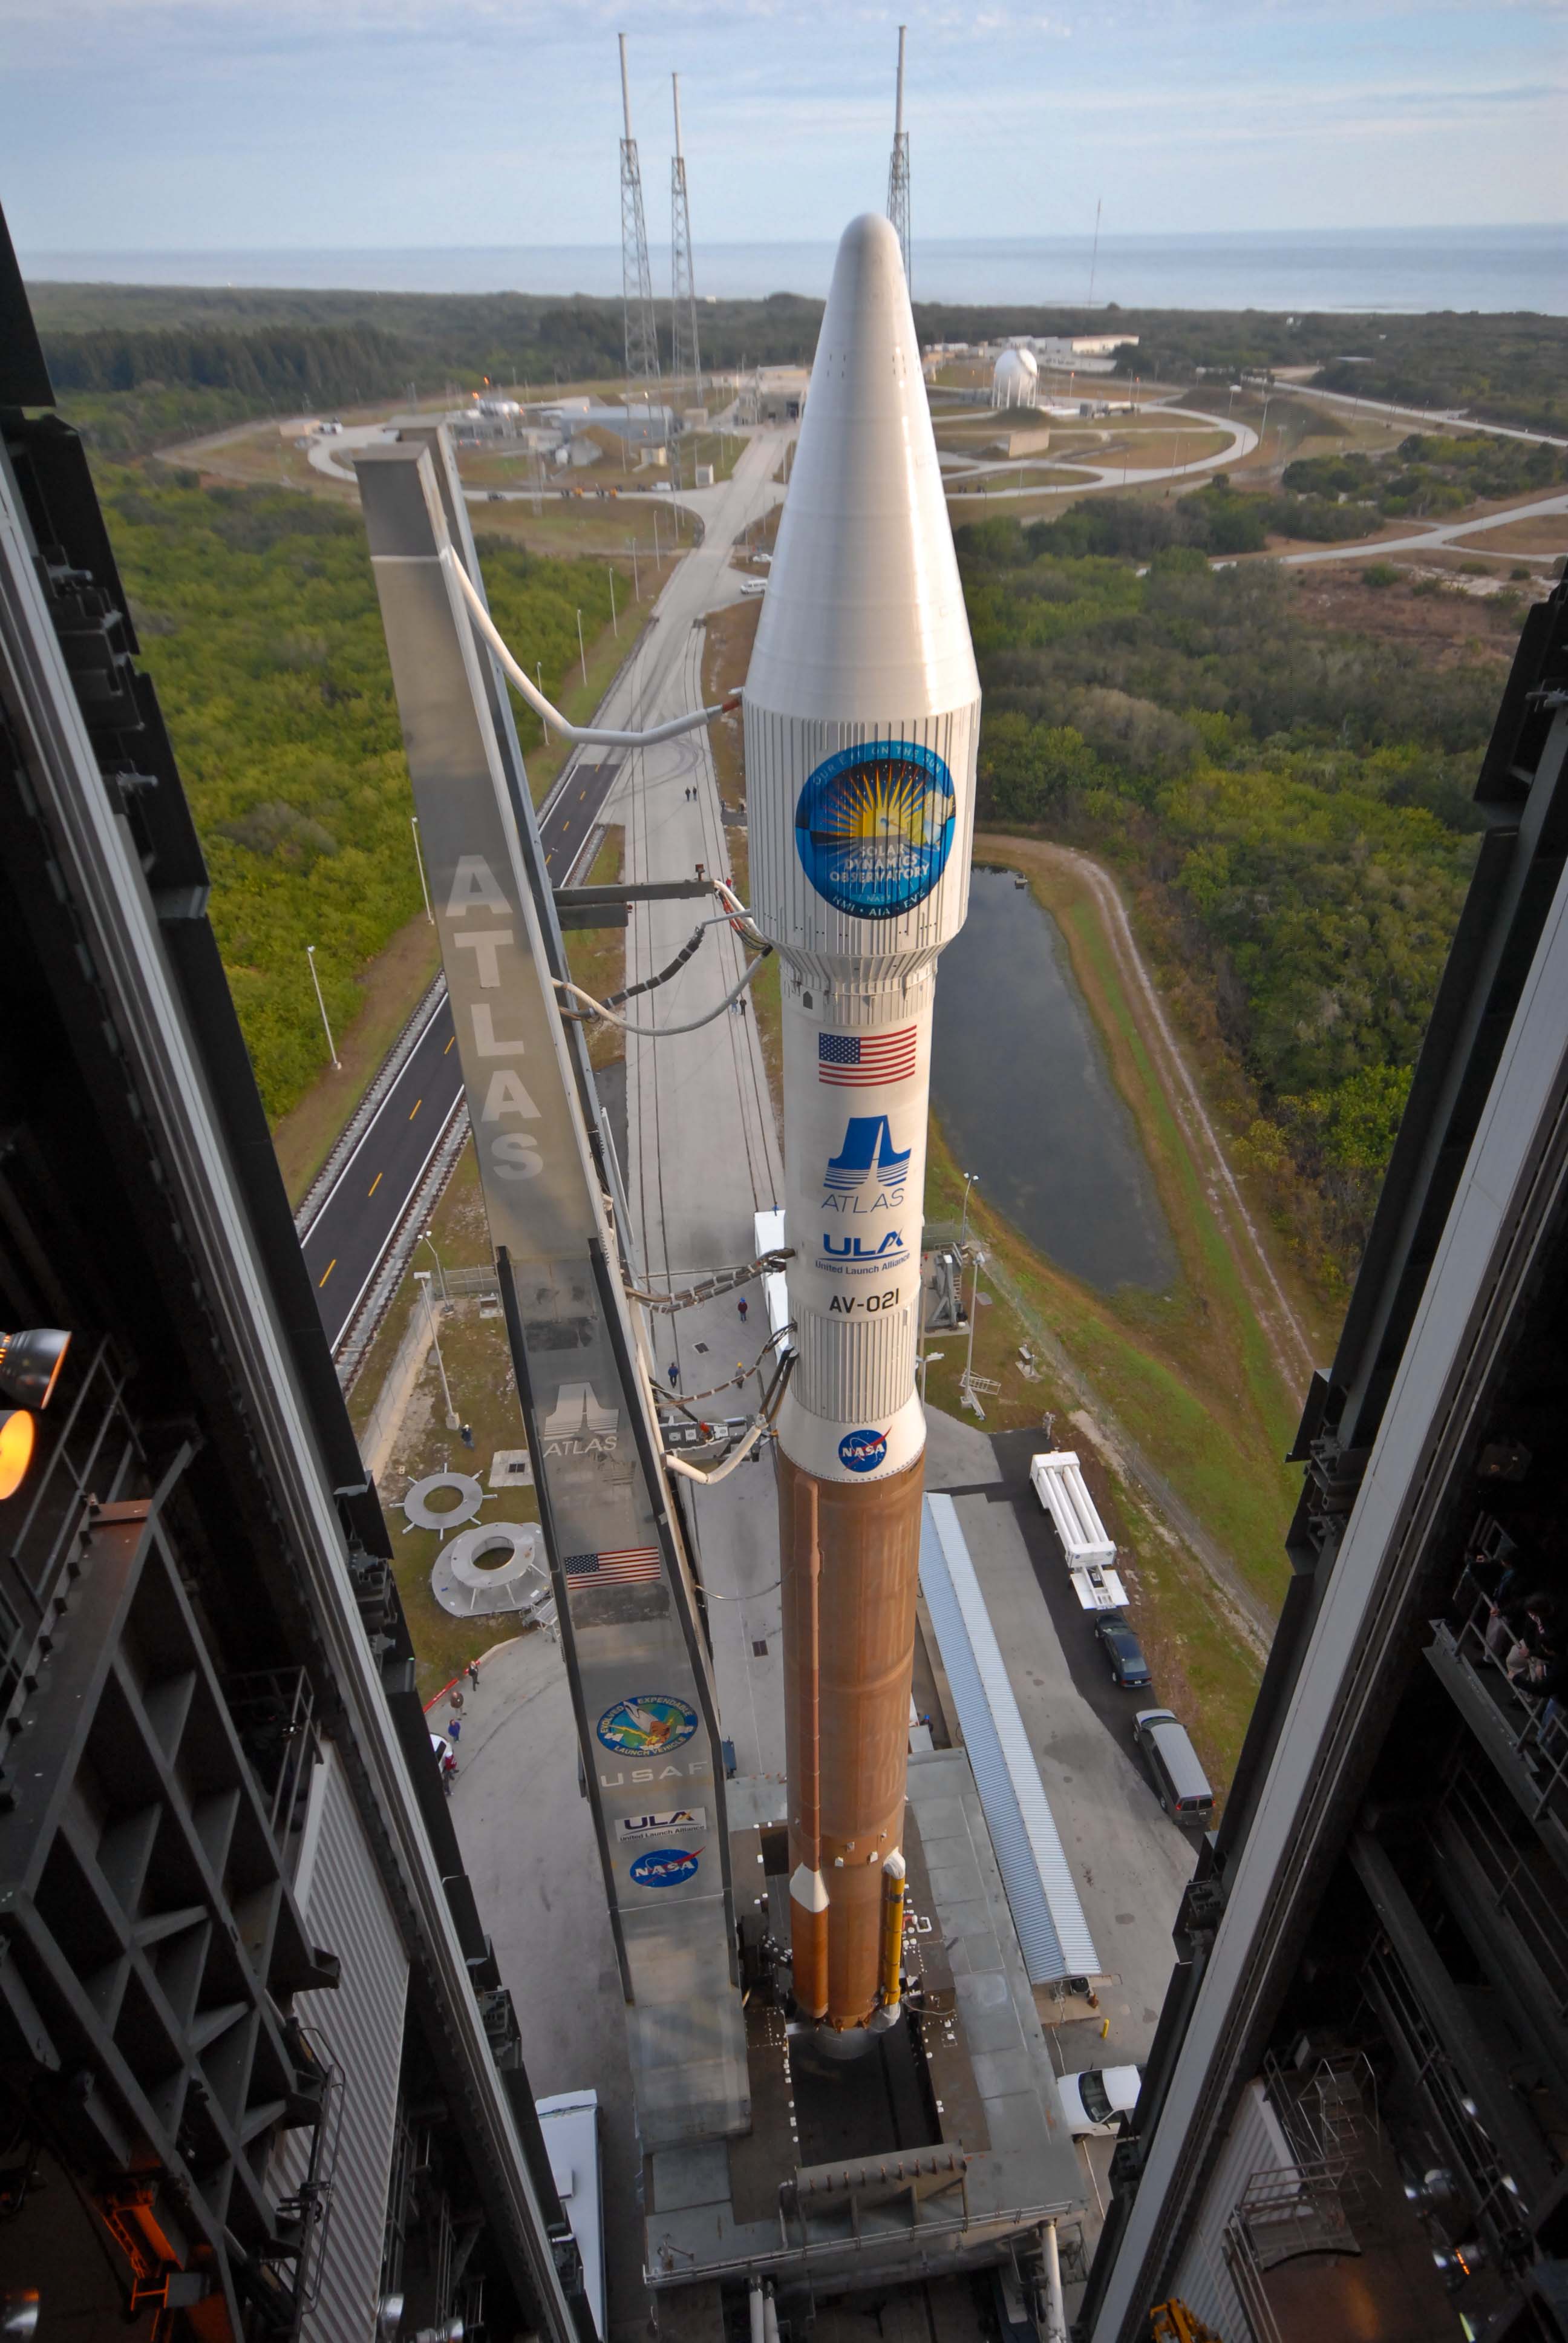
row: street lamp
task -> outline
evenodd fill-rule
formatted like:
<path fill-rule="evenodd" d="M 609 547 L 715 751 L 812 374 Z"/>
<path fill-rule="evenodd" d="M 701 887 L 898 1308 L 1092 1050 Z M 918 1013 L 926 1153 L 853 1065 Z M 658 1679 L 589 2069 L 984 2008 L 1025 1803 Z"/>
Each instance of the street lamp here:
<path fill-rule="evenodd" d="M 960 1382 L 967 1403 L 978 1415 L 983 1416 L 984 1412 L 973 1387 L 972 1369 L 975 1329 L 978 1313 L 978 1282 L 980 1267 L 984 1255 L 978 1246 L 972 1262 L 971 1297 L 965 1371 Z"/>
<path fill-rule="evenodd" d="M 540 699 L 544 698 L 542 680 L 542 661 L 536 661 L 536 675 Z M 545 746 L 548 744 L 550 737 L 548 720 L 541 715 L 540 719 L 543 730 L 543 739 Z"/>
<path fill-rule="evenodd" d="M 439 1281 L 441 1298 L 444 1304 L 448 1298 L 445 1277 L 444 1266 L 434 1242 L 432 1231 L 427 1227 L 421 1231 L 421 1242 L 428 1246 L 437 1263 L 437 1272 Z"/>
<path fill-rule="evenodd" d="M 418 817 L 412 817 L 411 823 L 417 861 L 427 921 L 433 922 L 433 914 L 420 843 Z"/>
<path fill-rule="evenodd" d="M 421 1291 L 434 1349 L 446 1411 L 446 1424 L 448 1431 L 457 1432 L 460 1420 L 453 1406 L 438 1336 L 435 1310 L 430 1290 L 431 1272 L 417 1270 L 414 1274 Z"/>
<path fill-rule="evenodd" d="M 959 1250 L 961 1257 L 964 1249 L 970 1188 L 978 1182 L 978 1175 L 971 1172 L 964 1174 L 965 1182 Z"/>
<path fill-rule="evenodd" d="M 582 622 L 582 613 L 580 608 L 577 611 L 577 626 L 579 646 L 579 659 L 583 681 L 585 688 L 588 684 Z"/>
<path fill-rule="evenodd" d="M 334 1070 L 341 1071 L 341 1063 L 337 1051 L 315 961 L 316 945 L 307 947 L 307 960 Z"/>
<path fill-rule="evenodd" d="M 615 580 L 613 568 L 607 565 L 607 573 L 608 578 L 613 634 L 618 640 L 618 625 L 616 608 L 615 590 Z"/>

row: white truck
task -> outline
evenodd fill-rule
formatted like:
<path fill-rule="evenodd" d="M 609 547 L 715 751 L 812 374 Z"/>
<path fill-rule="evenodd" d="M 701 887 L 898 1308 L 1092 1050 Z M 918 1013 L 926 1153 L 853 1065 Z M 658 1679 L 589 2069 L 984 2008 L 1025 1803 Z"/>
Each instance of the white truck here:
<path fill-rule="evenodd" d="M 1031 1457 L 1030 1481 L 1056 1530 L 1080 1606 L 1090 1612 L 1123 1611 L 1129 1599 L 1115 1568 L 1117 1548 L 1104 1529 L 1087 1488 L 1076 1452 L 1053 1452 Z"/>

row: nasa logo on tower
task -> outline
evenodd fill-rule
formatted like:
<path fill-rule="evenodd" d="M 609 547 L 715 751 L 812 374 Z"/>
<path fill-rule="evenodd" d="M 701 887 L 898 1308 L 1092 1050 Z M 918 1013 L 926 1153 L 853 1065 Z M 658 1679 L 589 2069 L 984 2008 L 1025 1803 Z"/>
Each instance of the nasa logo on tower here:
<path fill-rule="evenodd" d="M 639 1856 L 629 1865 L 629 1876 L 634 1883 L 642 1886 L 665 1887 L 685 1883 L 695 1875 L 699 1868 L 699 1858 L 696 1853 L 676 1847 L 649 1851 Z"/>
<path fill-rule="evenodd" d="M 893 919 L 920 904 L 937 886 L 948 860 L 954 829 L 955 794 L 948 767 L 936 752 L 908 741 L 872 741 L 842 751 L 818 766 L 802 789 L 795 818 L 796 842 L 801 863 L 814 890 L 842 914 L 869 920 Z"/>
<path fill-rule="evenodd" d="M 615 1704 L 598 1718 L 597 1735 L 605 1746 L 622 1755 L 634 1755 L 668 1752 L 684 1745 L 697 1732 L 698 1719 L 694 1709 L 677 1697 L 654 1694 L 632 1696 Z"/>
<path fill-rule="evenodd" d="M 886 1460 L 888 1443 L 886 1435 L 872 1429 L 863 1429 L 848 1433 L 839 1443 L 838 1453 L 841 1463 L 852 1472 L 864 1473 L 875 1470 Z"/>

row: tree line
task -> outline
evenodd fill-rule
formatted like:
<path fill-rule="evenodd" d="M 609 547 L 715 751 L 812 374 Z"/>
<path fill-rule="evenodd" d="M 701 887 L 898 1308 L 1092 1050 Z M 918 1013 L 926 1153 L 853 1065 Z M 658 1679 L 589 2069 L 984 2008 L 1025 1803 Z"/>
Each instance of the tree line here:
<path fill-rule="evenodd" d="M 1268 562 L 1215 570 L 1191 532 L 1209 491 L 1164 507 L 1103 498 L 1079 505 L 1054 524 L 988 519 L 957 533 L 985 701 L 979 777 L 980 819 L 1081 843 L 1121 866 L 1138 890 L 1169 981 L 1198 1034 L 1243 1073 L 1241 1151 L 1272 1184 L 1282 1232 L 1323 1283 L 1342 1287 L 1359 1256 L 1483 825 L 1470 792 L 1503 684 L 1502 653 L 1435 668 L 1419 647 L 1346 631 L 1307 617 L 1297 579 Z"/>

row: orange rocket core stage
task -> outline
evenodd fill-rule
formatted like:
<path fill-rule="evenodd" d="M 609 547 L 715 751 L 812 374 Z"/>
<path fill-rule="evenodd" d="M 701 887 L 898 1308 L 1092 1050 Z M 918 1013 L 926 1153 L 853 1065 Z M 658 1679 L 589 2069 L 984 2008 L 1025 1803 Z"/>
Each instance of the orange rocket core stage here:
<path fill-rule="evenodd" d="M 890 1480 L 854 1484 L 819 1480 L 802 1472 L 777 1452 L 781 1526 L 783 1653 L 795 1997 L 802 2010 L 840 2029 L 863 2024 L 878 2006 L 883 1923 L 883 1860 L 901 1846 L 919 1564 L 923 1458 Z"/>

